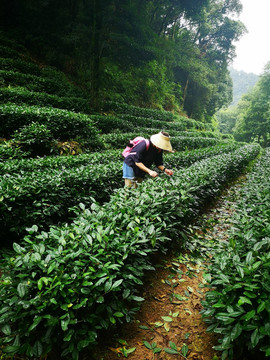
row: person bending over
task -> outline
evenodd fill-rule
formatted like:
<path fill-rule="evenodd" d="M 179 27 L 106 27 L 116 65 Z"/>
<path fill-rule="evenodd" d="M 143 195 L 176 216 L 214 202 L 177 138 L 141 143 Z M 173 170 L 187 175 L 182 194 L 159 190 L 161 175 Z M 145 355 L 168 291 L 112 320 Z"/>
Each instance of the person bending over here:
<path fill-rule="evenodd" d="M 159 170 L 164 171 L 168 175 L 173 175 L 173 171 L 164 167 L 163 162 L 163 151 L 167 151 L 172 152 L 172 147 L 170 141 L 170 135 L 166 132 L 160 132 L 157 134 L 155 134 L 150 137 L 149 146 L 148 148 L 145 141 L 141 141 L 139 144 L 135 145 L 129 155 L 125 158 L 123 166 L 123 177 L 125 181 L 125 186 L 137 188 L 137 183 L 141 183 L 146 174 L 148 174 L 152 177 L 157 177 L 158 173 L 150 169 L 151 166 L 154 162 Z"/>

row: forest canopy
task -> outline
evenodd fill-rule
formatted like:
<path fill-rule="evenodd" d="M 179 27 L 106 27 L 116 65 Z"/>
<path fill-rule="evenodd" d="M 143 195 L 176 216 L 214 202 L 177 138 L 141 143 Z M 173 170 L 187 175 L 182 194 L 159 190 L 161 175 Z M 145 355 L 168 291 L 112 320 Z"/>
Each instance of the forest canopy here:
<path fill-rule="evenodd" d="M 65 1 L 41 0 L 15 1 L 2 0 L 0 7 L 1 28 L 20 40 L 37 60 L 59 68 L 74 78 L 88 89 L 89 99 L 97 106 L 101 101 L 109 100 L 153 108 L 159 108 L 183 113 L 198 120 L 209 122 L 217 110 L 232 101 L 232 83 L 229 74 L 228 67 L 235 54 L 234 43 L 245 31 L 244 25 L 233 17 L 241 12 L 242 6 L 239 0 L 120 0 L 73 0 Z"/>

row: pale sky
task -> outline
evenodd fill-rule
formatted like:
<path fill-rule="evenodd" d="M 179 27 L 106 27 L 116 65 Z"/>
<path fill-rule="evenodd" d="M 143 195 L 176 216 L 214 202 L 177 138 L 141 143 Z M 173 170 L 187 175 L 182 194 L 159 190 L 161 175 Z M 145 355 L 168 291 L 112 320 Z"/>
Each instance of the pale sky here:
<path fill-rule="evenodd" d="M 238 19 L 244 23 L 248 31 L 249 32 L 242 36 L 239 41 L 235 43 L 237 56 L 231 65 L 236 70 L 242 70 L 248 73 L 254 73 L 258 75 L 262 74 L 266 63 L 270 61 L 270 38 L 269 40 L 270 32 L 270 0 L 241 0 L 244 9 Z"/>

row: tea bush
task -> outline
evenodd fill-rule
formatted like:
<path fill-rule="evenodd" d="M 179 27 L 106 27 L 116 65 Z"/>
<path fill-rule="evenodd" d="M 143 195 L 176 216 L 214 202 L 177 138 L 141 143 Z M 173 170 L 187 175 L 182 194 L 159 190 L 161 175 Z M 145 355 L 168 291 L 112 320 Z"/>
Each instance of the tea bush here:
<path fill-rule="evenodd" d="M 26 74 L 30 74 L 38 76 L 42 75 L 41 74 L 41 69 L 38 65 L 33 63 L 29 61 L 25 61 L 21 59 L 5 58 L 0 58 L 0 68 L 1 70 L 19 72 Z"/>
<path fill-rule="evenodd" d="M 63 140 L 81 138 L 92 148 L 103 147 L 102 143 L 98 136 L 98 131 L 93 122 L 87 115 L 74 113 L 66 110 L 35 106 L 28 106 L 26 105 L 18 106 L 14 104 L 2 104 L 0 107 L 0 115 L 1 119 L 0 130 L 0 136 L 4 137 L 8 137 L 15 131 L 26 125 L 28 125 L 34 122 L 46 125 L 51 132 L 54 138 Z"/>
<path fill-rule="evenodd" d="M 13 49 L 8 46 L 6 46 L 0 45 L 0 58 L 7 58 L 18 59 L 22 59 L 23 57 L 22 53 L 19 50 Z"/>
<path fill-rule="evenodd" d="M 222 141 L 218 139 L 214 138 L 198 137 L 186 137 L 178 136 L 172 138 L 171 142 L 173 149 L 180 151 L 195 149 L 204 148 L 209 146 L 213 146 L 222 143 Z"/>
<path fill-rule="evenodd" d="M 3 165 L 4 166 L 6 160 L 17 159 L 22 159 L 26 157 L 29 157 L 29 152 L 24 151 L 16 144 L 15 144 L 11 141 L 2 141 L 4 142 L 0 142 L 0 169 Z"/>
<path fill-rule="evenodd" d="M 68 213 L 68 208 L 73 206 L 82 201 L 87 205 L 93 200 L 86 198 L 88 194 L 94 197 L 101 202 L 107 201 L 113 189 L 122 187 L 122 160 L 121 151 L 116 150 L 90 154 L 85 154 L 73 157 L 49 157 L 42 159 L 29 159 L 8 161 L 0 165 L 0 172 L 2 176 L 0 183 L 0 188 L 3 195 L 0 204 L 2 235 L 12 230 L 20 234 L 24 233 L 24 229 L 33 223 L 43 226 L 67 219 Z M 201 159 L 236 150 L 237 144 L 212 147 L 200 152 L 200 150 L 192 152 L 169 154 L 164 157 L 164 163 L 175 169 L 190 165 L 194 162 Z"/>
<path fill-rule="evenodd" d="M 117 117 L 124 120 L 125 122 L 129 122 L 133 124 L 133 126 L 139 127 L 143 127 L 158 128 L 162 130 L 165 129 L 169 132 L 172 130 L 178 131 L 182 131 L 186 129 L 185 124 L 180 121 L 169 122 L 165 120 L 157 120 L 154 118 L 149 118 L 151 117 L 146 118 L 142 117 L 138 117 L 127 114 L 125 115 L 121 114 L 117 114 Z"/>
<path fill-rule="evenodd" d="M 172 113 L 167 111 L 163 111 L 152 109 L 141 108 L 133 105 L 129 105 L 124 103 L 120 103 L 109 101 L 102 103 L 102 107 L 101 110 L 106 113 L 109 112 L 114 112 L 117 114 L 129 114 L 135 116 L 147 118 L 149 117 L 152 118 L 159 120 L 173 121 L 175 119 L 175 115 Z"/>
<path fill-rule="evenodd" d="M 215 130 L 212 124 L 208 124 L 196 121 L 196 120 L 188 118 L 183 116 L 177 115 L 167 111 L 163 111 L 152 109 L 147 109 L 134 106 L 122 103 L 108 101 L 103 103 L 101 107 L 101 111 L 108 113 L 113 113 L 117 115 L 120 114 L 126 114 L 137 117 L 152 118 L 154 119 L 168 122 L 173 121 L 178 121 L 183 124 L 185 129 L 192 129 L 207 130 L 211 131 Z"/>
<path fill-rule="evenodd" d="M 206 299 L 203 303 L 204 309 L 202 313 L 206 320 L 210 325 L 208 330 L 219 334 L 220 342 L 216 349 L 222 351 L 222 359 L 232 358 L 234 356 L 241 359 L 246 350 L 258 357 L 260 351 L 264 353 L 266 357 L 270 356 L 270 275 L 270 209 L 270 193 L 269 182 L 270 170 L 269 149 L 266 154 L 258 161 L 241 190 L 232 219 L 232 225 L 228 241 L 222 243 L 218 252 L 213 258 L 207 277 L 211 289 L 206 295 Z"/>
<path fill-rule="evenodd" d="M 40 92 L 48 92 L 46 93 L 62 96 L 70 96 L 87 97 L 86 92 L 80 88 L 72 84 L 67 78 L 65 74 L 49 66 L 39 66 L 30 61 L 24 61 L 20 59 L 0 59 L 0 77 L 5 86 L 22 86 L 30 90 Z"/>
<path fill-rule="evenodd" d="M 205 127 L 195 126 L 195 120 L 192 124 L 192 126 L 187 126 L 187 121 L 190 119 L 183 118 L 175 122 L 169 122 L 140 117 L 136 117 L 129 115 L 124 116 L 120 115 L 91 115 L 90 117 L 95 121 L 98 127 L 104 134 L 108 134 L 117 131 L 123 133 L 132 131 L 133 132 L 142 132 L 146 131 L 149 132 L 151 127 L 154 133 L 162 130 L 170 132 L 173 136 L 173 131 L 177 132 L 187 130 L 188 128 L 195 129 L 200 129 L 204 131 Z"/>
<path fill-rule="evenodd" d="M 65 94 L 65 90 L 62 85 L 58 82 L 51 79 L 47 79 L 34 75 L 28 74 L 24 74 L 19 72 L 0 70 L 0 81 L 4 83 L 5 87 L 10 85 L 15 86 L 22 86 L 28 89 L 28 90 L 45 92 L 56 95 L 61 95 Z"/>
<path fill-rule="evenodd" d="M 32 122 L 31 124 L 24 126 L 18 130 L 14 133 L 12 138 L 14 142 L 19 144 L 23 151 L 27 151 L 33 156 L 42 156 L 50 153 L 52 145 L 54 139 L 50 131 L 45 125 L 37 123 Z"/>
<path fill-rule="evenodd" d="M 181 225 L 185 219 L 196 216 L 205 202 L 216 196 L 227 182 L 239 174 L 243 169 L 260 151 L 259 146 L 249 145 L 229 154 L 223 154 L 197 163 L 185 170 L 175 172 L 175 176 L 169 179 L 165 177 L 145 182 L 136 190 L 123 189 L 116 192 L 107 203 L 101 206 L 94 202 L 88 210 L 81 204 L 82 211 L 71 225 L 57 228 L 51 228 L 49 232 L 39 232 L 35 225 L 29 230 L 29 234 L 20 245 L 14 244 L 14 254 L 4 259 L 1 265 L 2 275 L 0 285 L 0 322 L 3 334 L 1 342 L 7 352 L 24 354 L 36 357 L 49 352 L 56 346 L 62 350 L 62 355 L 77 360 L 81 350 L 95 342 L 99 330 L 115 325 L 119 321 L 129 321 L 137 307 L 137 303 L 143 300 L 138 293 L 138 286 L 143 284 L 142 280 L 145 271 L 153 268 L 150 262 L 151 254 L 160 250 L 166 251 L 169 242 L 178 238 Z"/>
<path fill-rule="evenodd" d="M 242 146 L 234 142 L 235 143 L 224 144 L 218 145 L 186 151 L 177 152 L 173 154 L 167 154 L 165 159 L 167 166 L 174 168 L 174 167 L 179 168 L 183 167 L 187 167 L 197 161 L 224 153 L 228 153 L 233 151 Z"/>
<path fill-rule="evenodd" d="M 52 106 L 53 107 L 87 114 L 91 114 L 91 107 L 88 100 L 83 98 L 75 97 L 61 97 L 41 92 L 37 92 L 28 90 L 22 87 L 18 87 L 14 88 L 9 87 L 7 88 L 0 88 L 0 103 L 15 103 L 18 105 L 26 104 L 29 105 L 38 105 L 42 107 Z"/>
<path fill-rule="evenodd" d="M 20 159 L 0 163 L 0 175 L 8 174 L 9 176 L 13 174 L 22 174 L 22 175 L 26 172 L 33 172 L 42 171 L 47 169 L 51 169 L 61 171 L 65 169 L 73 168 L 77 168 L 83 166 L 92 166 L 98 164 L 109 164 L 109 163 L 122 160 L 121 151 L 119 150 L 111 150 L 107 151 L 103 151 L 94 153 L 89 153 L 83 154 L 76 156 L 49 156 L 42 158 L 27 159 L 19 160 Z"/>
<path fill-rule="evenodd" d="M 163 130 L 159 128 L 148 128 L 140 127 L 136 132 L 118 133 L 109 133 L 101 135 L 101 137 L 104 143 L 106 148 L 110 149 L 110 148 L 114 149 L 116 148 L 125 147 L 129 142 L 132 139 L 139 135 L 149 139 L 151 135 Z M 186 131 L 170 130 L 169 133 L 172 139 L 179 136 L 184 138 L 193 137 L 202 137 L 213 138 L 221 140 L 220 134 L 217 134 L 206 131 L 192 131 L 188 132 Z"/>
<path fill-rule="evenodd" d="M 1 225 L 0 234 L 2 238 L 6 236 L 11 232 L 22 234 L 25 232 L 25 228 L 30 226 L 35 223 L 44 228 L 59 221 L 66 221 L 69 214 L 69 208 L 74 206 L 80 202 L 84 202 L 87 206 L 92 202 L 91 197 L 95 197 L 98 201 L 103 202 L 109 199 L 109 196 L 115 188 L 122 186 L 122 171 L 121 173 L 122 162 L 117 162 L 106 164 L 86 165 L 75 168 L 69 168 L 55 169 L 51 168 L 40 170 L 31 171 L 11 175 L 7 174 L 2 176 L 0 182 L 0 207 Z"/>

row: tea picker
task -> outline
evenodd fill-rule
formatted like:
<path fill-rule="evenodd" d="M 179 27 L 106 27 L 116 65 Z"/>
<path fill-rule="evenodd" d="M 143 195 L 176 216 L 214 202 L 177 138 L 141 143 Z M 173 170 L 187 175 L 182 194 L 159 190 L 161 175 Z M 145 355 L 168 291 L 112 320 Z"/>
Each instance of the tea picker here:
<path fill-rule="evenodd" d="M 125 149 L 122 154 L 125 158 L 123 166 L 123 177 L 125 181 L 125 187 L 132 187 L 136 188 L 138 183 L 142 182 L 146 174 L 148 174 L 154 178 L 158 176 L 158 172 L 151 170 L 152 163 L 154 163 L 158 169 L 165 172 L 169 176 L 173 175 L 173 171 L 166 168 L 163 164 L 163 152 L 165 151 L 172 152 L 172 147 L 170 141 L 170 135 L 166 132 L 160 132 L 151 136 L 149 140 L 142 137 L 137 137 L 131 141 L 129 145 Z"/>

